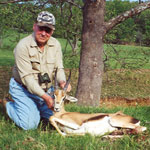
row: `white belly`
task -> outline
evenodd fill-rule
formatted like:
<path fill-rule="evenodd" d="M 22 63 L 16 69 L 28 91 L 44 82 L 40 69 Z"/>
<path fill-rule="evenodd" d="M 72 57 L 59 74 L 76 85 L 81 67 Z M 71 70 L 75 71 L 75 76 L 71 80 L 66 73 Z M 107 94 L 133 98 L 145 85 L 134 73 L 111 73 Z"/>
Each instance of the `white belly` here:
<path fill-rule="evenodd" d="M 111 118 L 107 116 L 103 118 L 103 119 L 95 121 L 91 121 L 84 123 L 80 126 L 79 127 L 78 129 L 74 129 L 64 126 L 59 125 L 61 126 L 59 126 L 61 130 L 65 133 L 69 135 L 70 134 L 77 134 L 75 135 L 85 134 L 87 133 L 92 135 L 95 136 L 100 136 L 110 132 L 112 132 L 117 129 L 113 127 L 109 124 L 109 119 Z"/>

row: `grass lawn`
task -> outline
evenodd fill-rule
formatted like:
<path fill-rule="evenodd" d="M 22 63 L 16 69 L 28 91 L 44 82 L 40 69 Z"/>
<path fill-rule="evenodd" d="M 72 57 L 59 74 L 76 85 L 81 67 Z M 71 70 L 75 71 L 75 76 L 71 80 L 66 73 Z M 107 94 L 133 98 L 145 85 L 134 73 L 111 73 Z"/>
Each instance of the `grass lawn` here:
<path fill-rule="evenodd" d="M 95 150 L 99 149 L 110 150 L 110 149 L 115 150 L 120 150 L 124 149 L 129 150 L 138 150 L 136 149 L 142 150 L 149 149 L 150 147 L 150 131 L 149 124 L 147 124 L 150 120 L 148 115 L 146 115 L 150 113 L 150 108 L 146 107 L 142 107 L 124 108 L 118 107 L 112 109 L 100 108 L 76 107 L 78 106 L 75 105 L 69 104 L 65 107 L 69 111 L 79 111 L 83 113 L 86 112 L 90 113 L 95 112 L 115 112 L 119 110 L 121 110 L 127 114 L 131 115 L 141 120 L 142 125 L 148 126 L 148 130 L 142 134 L 136 135 L 125 135 L 124 138 L 115 140 L 105 139 L 101 137 L 94 137 L 89 135 L 81 136 L 67 137 L 65 138 L 60 136 L 55 130 L 47 128 L 46 131 L 42 130 L 41 126 L 40 125 L 38 129 L 29 131 L 24 131 L 15 126 L 12 122 L 8 120 L 2 115 L 0 115 L 0 149 L 5 150 L 5 149 L 20 150 L 20 149 L 25 150 L 31 149 L 34 150 L 51 150 L 61 150 L 59 149 L 66 150 L 70 149 L 77 150 Z M 0 112 L 0 114 L 3 114 L 3 112 Z"/>
<path fill-rule="evenodd" d="M 148 129 L 147 131 L 141 134 L 135 135 L 129 135 L 131 136 L 126 135 L 121 139 L 113 140 L 109 139 L 105 139 L 101 137 L 94 137 L 89 135 L 81 136 L 67 137 L 65 138 L 60 136 L 57 131 L 49 128 L 48 127 L 46 131 L 42 129 L 41 124 L 38 129 L 29 131 L 24 131 L 15 126 L 13 122 L 7 119 L 4 114 L 4 110 L 0 107 L 0 150 L 5 150 L 9 149 L 16 150 L 26 150 L 30 149 L 37 150 L 54 150 L 59 150 L 61 149 L 66 150 L 70 149 L 77 150 L 95 150 L 99 149 L 110 150 L 146 150 L 150 149 L 150 128 L 149 124 L 150 122 L 150 118 L 148 114 L 150 114 L 150 106 L 141 106 L 137 105 L 134 107 L 127 107 L 117 106 L 112 108 L 103 106 L 102 105 L 98 108 L 84 107 L 80 107 L 75 104 L 66 104 L 66 111 L 72 111 L 84 113 L 95 113 L 99 112 L 108 113 L 114 113 L 121 110 L 126 114 L 130 115 L 140 120 L 142 125 L 147 127 Z M 127 72 L 112 72 L 108 71 L 104 78 L 104 83 L 102 89 L 102 97 L 105 98 L 110 96 L 115 97 L 119 96 L 124 97 L 129 94 L 131 98 L 134 97 L 134 98 L 138 95 L 142 95 L 146 94 L 146 97 L 149 93 L 148 88 L 149 83 L 148 76 L 145 75 L 145 78 L 139 79 L 144 76 L 139 73 L 131 74 Z M 5 90 L 7 93 L 8 87 L 9 77 L 11 76 L 11 72 L 9 67 L 1 67 L 0 82 L 2 90 L 1 89 L 2 94 Z M 74 68 L 71 81 L 73 86 L 73 91 L 75 91 L 77 76 L 77 72 Z M 148 82 L 144 88 L 147 92 L 136 90 L 145 85 L 146 81 Z M 137 84 L 135 90 L 130 91 L 130 89 L 134 89 L 134 80 Z M 128 81 L 125 86 L 124 80 Z"/>
<path fill-rule="evenodd" d="M 131 136 L 125 135 L 123 138 L 114 140 L 110 139 L 106 139 L 102 137 L 95 137 L 88 135 L 88 134 L 84 136 L 62 137 L 56 132 L 56 130 L 48 128 L 46 130 L 42 130 L 41 126 L 40 125 L 38 129 L 28 131 L 24 131 L 15 126 L 11 121 L 6 119 L 2 114 L 3 114 L 2 109 L 0 109 L 0 143 L 0 149 L 3 150 L 11 149 L 14 150 L 58 150 L 92 150 L 97 150 L 101 149 L 106 150 L 146 150 L 150 149 L 150 130 L 149 123 L 150 119 L 148 115 L 146 115 L 150 113 L 150 108 L 146 107 L 139 107 L 141 106 L 136 107 L 124 108 L 118 107 L 112 109 L 102 108 L 97 108 L 79 107 L 75 105 L 71 104 L 67 104 L 66 109 L 69 111 L 79 111 L 83 113 L 86 112 L 90 113 L 95 112 L 115 112 L 119 110 L 121 110 L 125 113 L 133 116 L 141 120 L 141 124 L 148 127 L 147 131 L 141 134 L 135 135 L 129 135 Z"/>
<path fill-rule="evenodd" d="M 104 62 L 104 69 L 106 70 L 119 69 L 150 69 L 150 58 L 149 60 L 150 54 L 150 48 L 148 47 L 135 46 L 121 45 L 104 44 L 104 56 L 103 54 Z M 6 35 L 2 40 L 0 47 L 0 66 L 12 66 L 14 63 L 14 59 L 13 52 L 12 52 L 18 41 L 22 38 L 28 35 L 29 34 L 18 34 L 14 31 L 9 31 L 8 37 L 6 33 Z M 71 47 L 67 42 L 65 39 L 58 38 L 61 44 L 64 58 L 64 64 L 65 68 L 77 68 L 79 67 L 80 53 L 81 42 L 78 43 L 78 48 L 75 55 L 72 52 Z M 107 58 L 107 62 L 106 60 Z"/>
<path fill-rule="evenodd" d="M 14 60 L 13 51 L 1 50 L 0 51 L 0 66 L 12 66 L 14 64 Z"/>
<path fill-rule="evenodd" d="M 24 131 L 15 126 L 13 122 L 8 119 L 4 114 L 4 111 L 0 105 L 0 150 L 56 150 L 123 150 L 146 150 L 150 149 L 150 116 L 149 118 L 150 110 L 150 106 L 141 106 L 137 105 L 134 107 L 125 107 L 117 106 L 113 108 L 109 108 L 102 106 L 98 108 L 84 107 L 80 107 L 75 104 L 66 104 L 66 110 L 71 111 L 75 111 L 85 113 L 93 113 L 98 112 L 109 113 L 114 113 L 121 110 L 126 114 L 128 114 L 140 120 L 142 125 L 147 127 L 149 129 L 147 131 L 141 134 L 135 135 L 126 135 L 121 139 L 112 140 L 110 139 L 105 139 L 101 137 L 94 137 L 89 135 L 81 136 L 67 137 L 65 138 L 60 136 L 55 130 L 48 128 L 45 130 L 42 129 L 41 124 L 38 129 L 29 131 Z M 150 85 L 150 62 L 149 58 L 150 54 L 150 49 L 146 47 L 128 46 L 116 45 L 112 45 L 104 44 L 105 53 L 109 59 L 105 63 L 105 71 L 103 77 L 102 98 L 113 97 L 121 97 L 130 99 L 145 98 L 150 98 L 150 91 L 149 93 Z M 14 35 L 12 39 L 7 38 L 3 40 L 3 43 L 0 48 L 0 99 L 5 95 L 3 94 L 8 92 L 8 88 L 9 80 L 11 76 L 11 67 L 14 63 L 13 50 L 16 44 L 15 39 L 19 37 Z M 61 43 L 64 55 L 64 62 L 65 68 L 74 68 L 72 74 L 71 83 L 73 88 L 71 94 L 74 95 L 76 89 L 78 74 L 77 70 L 79 62 L 79 55 L 72 55 L 70 46 L 67 46 L 67 50 L 65 50 L 66 44 L 64 39 L 59 39 Z M 104 61 L 106 57 L 104 54 Z M 80 52 L 78 49 L 78 53 Z"/>

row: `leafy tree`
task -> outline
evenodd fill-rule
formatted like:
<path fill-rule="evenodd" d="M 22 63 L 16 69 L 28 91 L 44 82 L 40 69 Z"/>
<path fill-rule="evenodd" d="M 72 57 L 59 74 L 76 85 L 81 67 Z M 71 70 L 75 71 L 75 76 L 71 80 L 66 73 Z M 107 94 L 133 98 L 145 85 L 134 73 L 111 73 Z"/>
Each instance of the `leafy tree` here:
<path fill-rule="evenodd" d="M 150 18 L 149 20 L 150 16 L 150 10 L 145 10 L 147 11 L 142 12 L 139 16 L 135 18 L 135 22 L 137 26 L 136 25 L 136 30 L 137 32 L 135 36 L 136 36 L 136 42 L 140 43 L 144 45 L 150 45 Z"/>
<path fill-rule="evenodd" d="M 106 42 L 113 43 L 123 43 L 127 42 L 127 43 L 131 42 L 135 42 L 135 36 L 134 36 L 136 33 L 136 25 L 134 19 L 135 18 L 129 18 L 122 23 L 116 26 L 111 30 L 109 32 L 106 36 L 105 39 Z M 113 17 L 115 17 L 120 14 L 128 10 L 129 10 L 139 4 L 136 2 L 130 3 L 132 2 L 127 1 L 115 0 L 113 1 L 106 1 L 106 8 L 105 21 L 107 21 Z"/>
<path fill-rule="evenodd" d="M 6 3 L 2 2 L 5 4 L 1 5 L 0 6 L 0 20 L 1 18 L 0 27 L 0 44 L 1 48 L 3 44 L 3 39 L 7 37 L 8 36 L 12 36 L 11 33 L 14 37 L 14 33 L 13 30 L 18 31 L 19 34 L 16 35 L 16 41 L 12 41 L 14 42 L 18 41 L 20 38 L 20 33 L 31 32 L 32 32 L 32 28 L 35 17 L 40 10 L 39 6 L 33 5 L 34 4 L 30 2 L 22 3 L 10 3 L 5 1 Z M 12 30 L 12 34 L 10 31 L 10 30 Z M 13 2 L 12 0 L 11 2 Z"/>
<path fill-rule="evenodd" d="M 103 70 L 103 61 L 102 57 L 103 51 L 103 40 L 105 35 L 113 28 L 117 25 L 130 18 L 140 13 L 146 9 L 150 8 L 150 2 L 145 3 L 141 4 L 134 8 L 133 8 L 129 11 L 124 12 L 124 13 L 113 18 L 108 21 L 104 21 L 105 7 L 105 0 L 86 0 L 84 1 L 83 14 L 83 21 L 82 42 L 82 47 L 80 59 L 79 78 L 78 82 L 77 93 L 76 95 L 79 100 L 79 105 L 99 106 L 99 102 L 101 93 L 102 78 Z"/>
<path fill-rule="evenodd" d="M 74 6 L 78 6 L 76 7 L 82 8 L 83 16 L 83 21 L 82 34 L 81 38 L 82 44 L 80 62 L 79 73 L 79 77 L 77 91 L 76 95 L 79 100 L 79 104 L 82 105 L 98 106 L 99 104 L 100 97 L 101 93 L 101 89 L 103 69 L 103 41 L 106 34 L 112 29 L 129 18 L 130 18 L 136 15 L 149 8 L 150 8 L 150 2 L 144 3 L 141 4 L 134 8 L 119 15 L 114 12 L 114 16 L 113 18 L 109 18 L 108 20 L 104 18 L 105 14 L 105 0 L 83 0 L 83 4 L 81 0 L 50 0 L 46 1 L 37 0 L 32 2 L 35 6 L 39 6 L 40 8 L 49 9 L 51 5 L 56 5 L 61 11 L 60 15 L 62 15 L 62 11 L 65 15 L 62 21 L 60 17 L 60 23 L 61 21 L 62 25 L 66 25 L 66 31 L 69 30 L 68 35 L 73 42 L 74 34 L 72 31 L 73 22 L 76 23 L 74 19 L 77 19 L 71 15 L 73 11 L 74 10 L 77 14 L 77 11 L 72 7 Z M 120 1 L 116 1 L 115 5 L 119 7 Z M 115 36 L 121 36 L 123 34 L 119 34 L 117 32 Z M 21 22 L 20 27 L 24 28 L 23 24 Z M 125 29 L 124 25 L 122 28 Z M 22 15 L 20 15 L 24 17 L 26 16 Z M 78 28 L 78 22 L 76 25 L 77 25 Z M 61 6 L 58 4 L 62 4 Z M 59 24 L 56 25 L 59 26 Z M 70 18 L 65 18 L 68 17 Z M 130 19 L 129 22 L 131 21 Z"/>
<path fill-rule="evenodd" d="M 78 66 L 78 62 L 73 61 L 75 60 L 74 57 L 79 57 L 79 40 L 81 40 L 81 36 L 82 20 L 82 13 L 81 9 L 80 9 L 69 3 L 62 2 L 54 5 L 50 6 L 48 10 L 53 13 L 56 18 L 56 31 L 54 32 L 54 36 L 59 37 L 66 39 L 67 39 L 66 48 L 63 50 L 64 54 L 63 53 L 65 62 L 70 62 L 70 65 L 73 67 L 71 68 L 75 68 Z M 72 51 L 68 51 L 67 49 L 68 45 L 71 47 Z"/>

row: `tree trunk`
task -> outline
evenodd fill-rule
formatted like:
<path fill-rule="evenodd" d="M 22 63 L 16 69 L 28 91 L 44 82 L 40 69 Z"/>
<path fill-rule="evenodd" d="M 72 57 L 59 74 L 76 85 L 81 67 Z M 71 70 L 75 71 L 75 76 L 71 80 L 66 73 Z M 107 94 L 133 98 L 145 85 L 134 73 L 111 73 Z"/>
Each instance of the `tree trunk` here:
<path fill-rule="evenodd" d="M 103 62 L 102 58 L 103 52 L 103 41 L 104 35 L 108 32 L 114 27 L 127 19 L 136 15 L 149 8 L 150 8 L 150 2 L 143 3 L 132 9 L 123 13 L 123 14 L 119 15 L 114 18 L 113 18 L 107 22 L 104 22 L 104 18 L 105 0 L 85 0 L 84 2 L 85 4 L 83 10 L 83 19 L 82 40 L 82 46 L 80 58 L 80 61 L 79 76 L 77 89 L 76 96 L 79 100 L 78 104 L 80 105 L 89 106 L 99 106 L 100 97 L 101 93 L 102 78 L 103 68 Z"/>
<path fill-rule="evenodd" d="M 104 0 L 94 0 L 96 1 L 90 0 L 86 0 L 83 10 L 83 19 L 82 40 L 82 47 L 80 59 L 79 77 L 78 81 L 78 85 L 77 89 L 76 96 L 79 100 L 78 103 L 79 105 L 94 106 L 99 106 L 101 91 L 102 80 L 103 66 L 102 53 L 103 55 L 103 41 L 104 33 L 105 31 L 103 27 L 104 23 L 104 12 L 105 4 Z"/>

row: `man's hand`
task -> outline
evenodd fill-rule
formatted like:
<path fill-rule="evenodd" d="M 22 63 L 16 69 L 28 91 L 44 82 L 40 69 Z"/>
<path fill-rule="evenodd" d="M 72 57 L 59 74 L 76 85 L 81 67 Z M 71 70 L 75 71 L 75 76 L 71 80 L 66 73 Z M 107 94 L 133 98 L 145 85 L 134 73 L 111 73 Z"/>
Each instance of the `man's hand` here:
<path fill-rule="evenodd" d="M 59 83 L 61 88 L 64 88 L 66 84 L 66 82 L 64 81 L 60 81 Z M 71 90 L 71 85 L 69 84 L 67 88 L 67 92 L 70 92 Z"/>
<path fill-rule="evenodd" d="M 48 108 L 52 108 L 54 103 L 52 98 L 50 97 L 52 96 L 50 96 L 45 93 L 45 94 L 40 97 L 43 98 L 46 103 L 48 107 Z"/>

